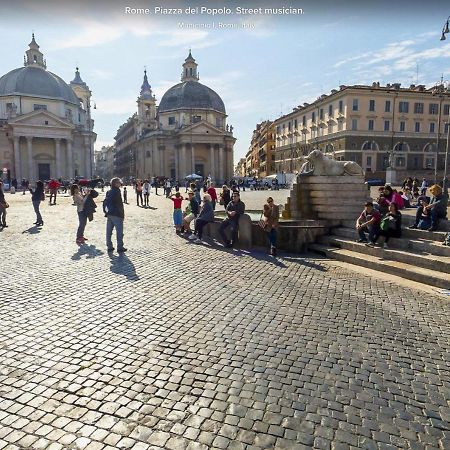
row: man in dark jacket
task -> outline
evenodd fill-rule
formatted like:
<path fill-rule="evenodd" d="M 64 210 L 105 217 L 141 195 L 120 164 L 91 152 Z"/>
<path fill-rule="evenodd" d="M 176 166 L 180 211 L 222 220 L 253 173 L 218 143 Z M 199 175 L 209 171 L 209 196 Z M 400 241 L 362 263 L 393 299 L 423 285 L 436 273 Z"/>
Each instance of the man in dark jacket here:
<path fill-rule="evenodd" d="M 219 233 L 226 247 L 229 248 L 233 247 L 238 237 L 238 230 L 239 218 L 245 211 L 245 205 L 240 199 L 240 195 L 238 191 L 234 191 L 232 194 L 232 199 L 229 203 L 226 208 L 227 218 L 223 220 L 223 221 L 219 228 Z M 228 227 L 231 227 L 231 242 L 227 237 L 224 230 Z"/>
<path fill-rule="evenodd" d="M 120 178 L 113 178 L 111 181 L 111 190 L 107 192 L 103 205 L 103 209 L 107 218 L 106 235 L 106 243 L 108 252 L 112 252 L 114 249 L 111 238 L 114 227 L 116 229 L 117 245 L 117 249 L 120 254 L 128 250 L 123 245 L 123 233 L 124 211 L 123 203 L 120 188 L 122 184 Z"/>

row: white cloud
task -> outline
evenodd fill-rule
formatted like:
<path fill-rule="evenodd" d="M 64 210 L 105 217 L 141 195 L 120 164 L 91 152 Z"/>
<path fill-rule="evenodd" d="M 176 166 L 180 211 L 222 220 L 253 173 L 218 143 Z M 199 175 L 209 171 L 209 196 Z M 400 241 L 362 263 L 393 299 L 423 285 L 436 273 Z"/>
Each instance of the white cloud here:
<path fill-rule="evenodd" d="M 132 94 L 119 98 L 96 98 L 96 104 L 97 108 L 96 115 L 123 114 L 128 114 L 130 115 L 137 111 L 137 106 L 136 102 L 137 96 Z"/>

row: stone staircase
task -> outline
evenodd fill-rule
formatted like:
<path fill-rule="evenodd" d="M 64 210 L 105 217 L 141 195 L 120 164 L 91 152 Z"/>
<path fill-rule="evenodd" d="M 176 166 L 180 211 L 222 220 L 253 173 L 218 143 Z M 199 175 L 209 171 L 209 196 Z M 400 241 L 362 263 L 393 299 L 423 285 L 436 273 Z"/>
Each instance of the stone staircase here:
<path fill-rule="evenodd" d="M 389 249 L 384 249 L 377 247 L 373 248 L 356 242 L 358 236 L 355 229 L 355 221 L 343 221 L 341 226 L 332 228 L 329 235 L 319 237 L 315 243 L 309 246 L 309 249 L 331 258 L 398 276 L 439 288 L 450 289 L 450 247 L 442 245 L 446 232 L 450 230 L 450 221 L 443 222 L 439 229 L 443 231 L 431 232 L 404 228 L 400 239 L 391 238 L 389 242 Z M 405 227 L 413 223 L 413 218 L 403 215 L 403 223 Z"/>

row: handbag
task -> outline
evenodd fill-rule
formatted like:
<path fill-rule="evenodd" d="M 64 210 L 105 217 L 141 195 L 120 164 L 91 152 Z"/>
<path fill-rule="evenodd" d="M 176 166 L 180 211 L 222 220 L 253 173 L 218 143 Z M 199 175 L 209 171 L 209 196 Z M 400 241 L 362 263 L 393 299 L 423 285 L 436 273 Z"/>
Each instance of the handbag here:
<path fill-rule="evenodd" d="M 380 225 L 380 229 L 383 231 L 387 231 L 389 228 L 389 219 L 390 218 L 386 217 L 382 219 Z"/>

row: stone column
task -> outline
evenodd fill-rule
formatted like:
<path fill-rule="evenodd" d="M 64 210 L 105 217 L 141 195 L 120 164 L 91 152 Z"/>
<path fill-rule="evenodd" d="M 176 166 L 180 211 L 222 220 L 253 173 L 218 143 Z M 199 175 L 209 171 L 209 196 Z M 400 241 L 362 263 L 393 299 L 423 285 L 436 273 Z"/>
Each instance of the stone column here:
<path fill-rule="evenodd" d="M 15 177 L 17 180 L 19 184 L 22 179 L 21 165 L 20 150 L 20 137 L 18 136 L 14 136 L 14 143 L 13 141 L 14 149 L 15 171 Z M 30 183 L 34 181 L 35 180 L 30 180 L 29 179 Z"/>
<path fill-rule="evenodd" d="M 159 151 L 160 169 L 160 175 L 162 176 L 166 176 L 165 172 L 164 155 L 164 150 L 162 147 L 158 149 Z"/>
<path fill-rule="evenodd" d="M 183 143 L 181 149 L 181 178 L 185 178 L 187 174 L 187 169 L 186 171 L 187 166 L 186 155 L 186 145 L 187 144 Z"/>
<path fill-rule="evenodd" d="M 74 175 L 73 164 L 73 155 L 72 142 L 70 139 L 66 139 L 67 161 L 67 176 L 70 181 L 73 177 Z"/>
<path fill-rule="evenodd" d="M 192 174 L 195 174 L 195 153 L 194 146 L 191 142 L 191 162 Z"/>
<path fill-rule="evenodd" d="M 214 157 L 214 145 L 212 144 L 210 144 L 210 175 L 212 180 L 215 180 L 216 176 L 215 176 Z"/>
<path fill-rule="evenodd" d="M 159 166 L 160 168 L 159 161 L 159 149 L 152 145 L 152 176 L 154 176 L 158 177 L 159 175 Z"/>
<path fill-rule="evenodd" d="M 88 137 L 87 139 L 87 143 L 85 139 L 85 174 L 84 176 L 89 179 L 91 176 L 90 172 L 91 166 L 90 161 L 91 153 L 90 142 Z"/>
<path fill-rule="evenodd" d="M 28 178 L 30 182 L 35 180 L 34 170 L 33 153 L 32 145 L 33 137 L 27 137 L 27 144 L 28 174 Z"/>
<path fill-rule="evenodd" d="M 219 160 L 219 175 L 220 183 L 223 183 L 224 179 L 224 150 L 222 146 L 219 146 L 218 152 Z"/>
<path fill-rule="evenodd" d="M 230 178 L 234 176 L 234 167 L 233 154 L 233 150 L 232 148 L 228 148 L 229 167 Z M 266 163 L 266 167 L 268 162 L 268 160 Z"/>
<path fill-rule="evenodd" d="M 177 147 L 175 145 L 174 147 L 174 155 L 175 173 L 175 180 L 179 179 L 179 152 Z"/>
<path fill-rule="evenodd" d="M 60 141 L 62 141 L 58 138 L 54 138 L 55 144 L 55 148 L 56 168 L 56 174 L 55 178 L 59 178 L 62 177 L 61 164 L 61 150 Z"/>

